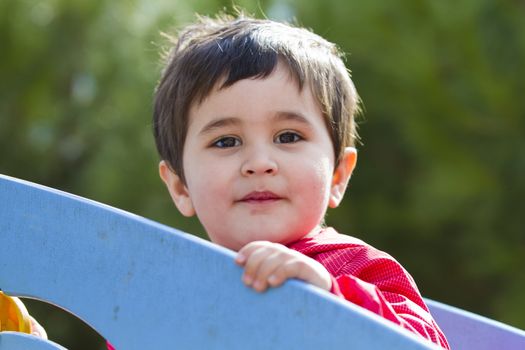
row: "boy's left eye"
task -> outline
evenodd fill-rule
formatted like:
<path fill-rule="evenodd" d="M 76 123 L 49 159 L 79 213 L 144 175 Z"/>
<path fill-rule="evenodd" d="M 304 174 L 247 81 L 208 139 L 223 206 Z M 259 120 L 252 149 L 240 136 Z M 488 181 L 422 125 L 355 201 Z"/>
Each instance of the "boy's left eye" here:
<path fill-rule="evenodd" d="M 291 132 L 287 131 L 289 132 L 284 132 L 280 134 L 275 138 L 275 142 L 284 144 L 285 143 L 295 143 L 303 139 L 300 135 L 294 132 Z"/>

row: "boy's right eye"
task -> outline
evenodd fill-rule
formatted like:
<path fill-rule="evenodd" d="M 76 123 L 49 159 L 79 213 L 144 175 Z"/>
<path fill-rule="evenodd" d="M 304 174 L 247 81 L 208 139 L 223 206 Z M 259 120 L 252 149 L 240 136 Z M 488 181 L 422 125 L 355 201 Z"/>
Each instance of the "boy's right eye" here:
<path fill-rule="evenodd" d="M 241 143 L 240 140 L 234 137 L 230 136 L 226 137 L 223 137 L 213 142 L 212 145 L 213 147 L 222 148 L 228 148 L 233 147 L 240 146 Z"/>

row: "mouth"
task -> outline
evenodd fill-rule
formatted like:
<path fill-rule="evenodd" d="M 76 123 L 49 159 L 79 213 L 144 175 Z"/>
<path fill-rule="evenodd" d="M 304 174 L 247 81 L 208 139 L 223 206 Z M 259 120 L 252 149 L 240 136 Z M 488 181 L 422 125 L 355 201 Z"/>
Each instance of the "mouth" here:
<path fill-rule="evenodd" d="M 279 196 L 270 191 L 253 191 L 240 199 L 240 202 L 249 203 L 268 203 L 280 200 L 283 198 Z"/>

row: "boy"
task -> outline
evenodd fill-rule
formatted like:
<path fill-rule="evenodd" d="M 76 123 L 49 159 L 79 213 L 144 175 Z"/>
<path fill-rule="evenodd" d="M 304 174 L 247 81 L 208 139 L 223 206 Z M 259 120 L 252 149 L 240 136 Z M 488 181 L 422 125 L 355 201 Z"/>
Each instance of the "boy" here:
<path fill-rule="evenodd" d="M 174 47 L 167 58 L 167 65 L 156 90 L 154 116 L 154 134 L 161 159 L 159 172 L 178 210 L 185 216 L 197 215 L 212 241 L 238 252 L 236 262 L 244 268 L 243 283 L 259 292 L 278 286 L 288 279 L 297 277 L 365 308 L 447 349 L 446 339 L 432 318 L 409 274 L 390 256 L 353 237 L 338 234 L 333 228 L 324 228 L 323 219 L 328 207 L 336 208 L 341 201 L 356 163 L 355 141 L 357 137 L 354 117 L 358 109 L 358 96 L 339 53 L 334 45 L 306 30 L 266 20 L 258 20 L 242 17 L 236 19 L 225 17 L 215 19 L 201 18 L 199 22 L 185 29 L 178 38 L 171 38 Z"/>

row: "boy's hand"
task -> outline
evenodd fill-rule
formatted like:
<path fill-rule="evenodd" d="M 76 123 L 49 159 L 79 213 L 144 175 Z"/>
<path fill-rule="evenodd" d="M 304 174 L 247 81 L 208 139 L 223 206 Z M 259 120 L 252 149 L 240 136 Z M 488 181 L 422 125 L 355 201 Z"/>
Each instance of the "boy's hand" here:
<path fill-rule="evenodd" d="M 269 287 L 276 287 L 280 285 L 290 278 L 297 278 L 329 291 L 331 288 L 331 279 L 327 270 L 318 262 L 308 257 L 281 244 L 264 241 L 256 241 L 248 244 L 239 251 L 235 260 L 237 264 L 244 267 L 243 282 L 248 286 L 250 286 L 259 292 L 263 292 Z"/>

